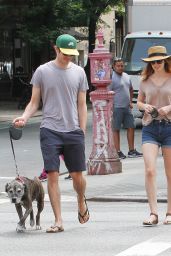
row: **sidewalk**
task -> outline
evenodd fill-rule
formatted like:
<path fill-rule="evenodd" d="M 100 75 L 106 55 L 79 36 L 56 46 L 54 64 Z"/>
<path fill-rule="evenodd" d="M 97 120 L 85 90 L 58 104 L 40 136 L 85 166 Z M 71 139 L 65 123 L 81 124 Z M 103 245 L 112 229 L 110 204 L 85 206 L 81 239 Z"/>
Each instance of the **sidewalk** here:
<path fill-rule="evenodd" d="M 17 108 L 18 102 L 13 102 L 3 101 L 5 102 L 0 102 L 0 124 L 1 126 L 1 122 L 9 122 L 11 121 L 16 117 L 20 116 L 23 112 L 25 110 L 18 110 Z M 41 111 L 37 111 L 35 115 L 34 116 L 34 117 L 39 116 L 41 115 Z"/>
<path fill-rule="evenodd" d="M 128 159 L 122 160 L 122 171 L 121 173 L 106 175 L 94 175 L 94 176 L 86 174 L 87 186 L 87 191 L 86 193 L 88 200 L 92 201 L 111 202 L 119 202 L 123 201 L 132 202 L 139 202 L 143 203 L 148 201 L 147 200 L 144 183 L 144 167 L 143 158 L 137 158 L 135 159 Z M 166 198 L 167 194 L 166 184 L 163 163 L 162 157 L 160 155 L 157 163 L 158 171 L 157 183 L 158 191 L 158 202 L 163 203 L 167 202 Z M 62 190 L 62 194 L 70 195 L 74 196 L 74 193 L 72 189 L 72 181 L 65 181 L 62 176 L 60 182 Z"/>
<path fill-rule="evenodd" d="M 87 183 L 87 191 L 86 193 L 88 200 L 108 202 L 106 201 L 117 201 L 140 202 L 147 202 L 144 184 L 144 167 L 143 158 L 137 158 L 131 159 L 127 158 L 122 161 L 122 173 L 107 175 L 87 175 L 85 172 Z M 3 124 L 9 123 L 16 117 L 22 114 L 24 110 L 17 110 L 17 103 L 13 102 L 9 103 L 0 103 L 0 127 L 2 130 Z M 163 161 L 161 154 L 158 159 L 157 166 L 157 171 L 158 175 L 157 179 L 158 193 L 158 202 L 166 202 L 166 197 L 167 193 L 165 176 L 164 172 Z M 92 111 L 90 110 L 88 114 L 88 123 L 87 128 L 86 143 L 87 155 L 89 156 L 92 146 Z M 64 176 L 61 174 L 60 181 L 62 194 L 70 196 L 75 196 L 72 186 L 72 181 L 68 180 L 64 180 Z M 32 119 L 36 117 L 40 119 L 41 111 L 38 111 Z M 46 181 L 44 184 L 46 190 Z"/>

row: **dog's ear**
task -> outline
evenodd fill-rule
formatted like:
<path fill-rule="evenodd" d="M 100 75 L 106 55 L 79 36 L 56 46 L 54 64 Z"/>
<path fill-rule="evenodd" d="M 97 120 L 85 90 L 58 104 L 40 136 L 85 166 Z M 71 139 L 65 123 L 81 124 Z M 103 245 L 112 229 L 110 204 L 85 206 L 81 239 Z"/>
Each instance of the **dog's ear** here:
<path fill-rule="evenodd" d="M 23 184 L 25 194 L 28 190 L 27 185 L 25 184 Z"/>
<path fill-rule="evenodd" d="M 5 192 L 8 192 L 8 190 L 10 183 L 7 183 L 5 186 Z"/>

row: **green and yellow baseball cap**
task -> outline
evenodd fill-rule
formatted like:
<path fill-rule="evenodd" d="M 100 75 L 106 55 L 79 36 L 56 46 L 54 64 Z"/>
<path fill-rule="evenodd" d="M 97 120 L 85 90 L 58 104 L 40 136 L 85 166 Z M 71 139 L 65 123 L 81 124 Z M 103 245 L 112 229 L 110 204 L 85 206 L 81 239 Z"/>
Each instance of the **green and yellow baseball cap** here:
<path fill-rule="evenodd" d="M 76 39 L 72 36 L 68 34 L 62 34 L 64 35 L 60 35 L 56 40 L 56 45 L 60 50 L 63 54 L 69 55 L 73 55 L 78 56 L 79 54 L 78 50 L 77 49 L 77 43 Z"/>

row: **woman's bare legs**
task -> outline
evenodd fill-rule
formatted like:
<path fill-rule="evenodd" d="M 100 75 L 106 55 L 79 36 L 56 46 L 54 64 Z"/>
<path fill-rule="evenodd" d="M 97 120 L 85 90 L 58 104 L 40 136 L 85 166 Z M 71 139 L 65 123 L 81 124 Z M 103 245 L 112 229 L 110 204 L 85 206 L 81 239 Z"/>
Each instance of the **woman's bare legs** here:
<path fill-rule="evenodd" d="M 158 145 L 147 143 L 145 144 L 143 144 L 142 148 L 144 161 L 145 165 L 145 186 L 149 204 L 151 214 L 152 213 L 157 214 L 157 198 L 156 179 L 156 162 L 159 150 Z M 148 220 L 151 221 L 155 220 L 157 218 L 153 215 L 152 214 Z"/>
<path fill-rule="evenodd" d="M 167 180 L 167 192 L 168 202 L 167 209 L 167 213 L 170 213 L 171 215 L 171 148 L 168 148 L 164 147 L 163 149 L 162 147 L 162 151 L 164 160 L 165 171 Z M 169 217 L 165 219 L 169 219 L 170 222 L 171 220 L 171 216 L 167 216 Z"/>

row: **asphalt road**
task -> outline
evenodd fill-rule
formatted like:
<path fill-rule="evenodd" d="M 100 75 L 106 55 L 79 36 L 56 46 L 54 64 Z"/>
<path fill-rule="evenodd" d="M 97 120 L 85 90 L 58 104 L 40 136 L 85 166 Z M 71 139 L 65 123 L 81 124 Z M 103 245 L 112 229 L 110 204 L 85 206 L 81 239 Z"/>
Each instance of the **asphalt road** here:
<path fill-rule="evenodd" d="M 77 217 L 77 206 L 76 197 L 71 188 L 71 181 L 64 181 L 64 176 L 61 176 L 62 204 L 62 209 L 65 232 L 58 234 L 45 234 L 46 228 L 53 224 L 53 217 L 51 208 L 46 189 L 46 182 L 43 184 L 45 188 L 46 197 L 44 210 L 41 217 L 42 229 L 40 232 L 30 228 L 27 221 L 27 231 L 23 234 L 18 234 L 15 230 L 18 219 L 14 205 L 10 204 L 6 195 L 1 193 L 0 208 L 0 255 L 7 256 L 33 255 L 50 256 L 56 255 L 63 256 L 67 256 L 71 254 L 75 256 L 79 255 L 84 256 L 147 256 L 171 256 L 171 231 L 170 227 L 162 224 L 166 210 L 166 203 L 159 204 L 159 211 L 160 217 L 158 226 L 153 228 L 146 228 L 142 227 L 142 222 L 149 213 L 148 207 L 146 203 L 130 202 L 99 202 L 89 201 L 88 203 L 91 216 L 90 221 L 84 225 L 79 224 Z M 18 141 L 14 141 L 14 145 L 18 167 L 21 174 L 30 177 L 38 176 L 41 171 L 43 164 L 39 144 L 39 119 L 36 119 L 24 128 L 22 139 Z M 113 188 L 106 185 L 105 192 L 109 195 L 115 191 L 120 193 L 126 190 L 130 193 L 134 190 L 144 190 L 143 181 L 139 182 L 138 180 L 143 178 L 143 173 L 139 174 L 138 167 L 144 165 L 142 160 L 135 159 L 135 161 L 124 160 L 123 165 L 126 170 L 125 177 L 121 174 L 117 176 L 118 185 Z M 11 180 L 15 175 L 15 167 L 7 128 L 8 124 L 4 125 L 0 130 L 0 192 L 3 192 L 5 183 Z M 92 143 L 91 121 L 89 118 L 86 140 L 86 156 L 88 157 L 91 151 Z M 102 177 L 91 177 L 91 187 L 88 188 L 89 194 L 93 194 L 93 183 L 97 196 L 100 191 L 96 191 L 96 186 L 99 181 L 108 180 Z M 125 129 L 121 131 L 121 138 L 122 150 L 126 153 L 128 152 Z M 136 146 L 137 150 L 141 150 L 141 129 L 136 129 L 135 136 Z M 67 170 L 62 162 L 61 169 L 62 173 Z M 133 187 L 137 180 L 138 185 Z"/>
<path fill-rule="evenodd" d="M 14 205 L 7 203 L 0 204 L 0 255 L 7 256 L 35 256 L 39 255 L 44 256 L 67 256 L 72 254 L 74 256 L 132 256 L 149 256 L 154 255 L 167 256 L 171 255 L 171 228 L 162 224 L 161 219 L 159 225 L 154 228 L 148 228 L 142 227 L 140 220 L 143 220 L 146 209 L 146 204 L 138 203 L 111 203 L 89 202 L 89 208 L 91 215 L 90 221 L 83 225 L 79 224 L 77 217 L 77 208 L 76 199 L 67 197 L 62 199 L 62 208 L 65 231 L 63 233 L 53 234 L 49 234 L 45 233 L 45 229 L 51 225 L 53 219 L 49 201 L 45 201 L 45 209 L 41 217 L 42 229 L 40 232 L 30 228 L 27 221 L 27 232 L 20 234 L 16 233 L 15 228 L 16 228 L 17 216 Z"/>
<path fill-rule="evenodd" d="M 25 175 L 29 177 L 38 176 L 43 168 L 43 163 L 40 149 L 39 138 L 39 129 L 41 117 L 37 117 L 39 118 L 34 118 L 30 120 L 30 121 L 23 130 L 23 135 L 21 139 L 17 141 L 13 141 L 17 164 L 21 175 Z M 11 177 L 15 176 L 15 163 L 13 157 L 10 141 L 9 137 L 8 128 L 10 124 L 7 122 L 5 123 L 1 123 L 0 132 L 0 176 L 6 177 Z M 89 113 L 88 120 L 86 139 L 86 158 L 88 159 L 92 149 L 92 119 L 91 113 Z M 126 135 L 126 130 L 121 130 L 121 150 L 127 155 L 128 149 Z M 135 130 L 135 145 L 137 150 L 141 151 L 141 127 Z M 67 172 L 65 166 L 61 160 L 61 172 Z"/>

